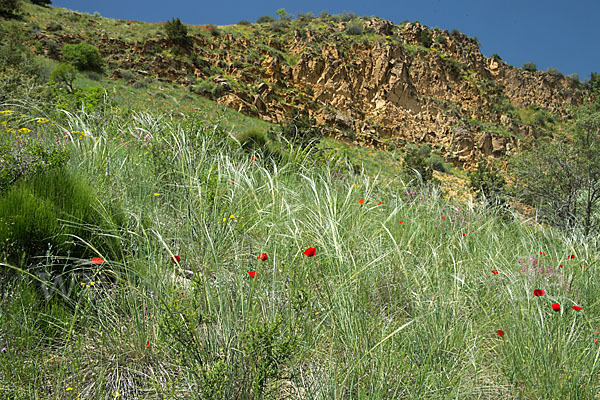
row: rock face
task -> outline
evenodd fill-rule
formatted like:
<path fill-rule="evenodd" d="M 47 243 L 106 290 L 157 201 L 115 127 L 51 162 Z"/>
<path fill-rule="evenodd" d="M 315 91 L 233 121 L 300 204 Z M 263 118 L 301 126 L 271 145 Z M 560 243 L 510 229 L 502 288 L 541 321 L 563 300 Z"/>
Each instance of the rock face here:
<path fill-rule="evenodd" d="M 346 23 L 330 23 L 325 29 L 315 30 L 310 27 L 279 34 L 254 31 L 252 37 L 224 33 L 221 37 L 193 36 L 192 54 L 187 57 L 169 57 L 163 53 L 172 45 L 164 38 L 128 43 L 106 37 L 98 37 L 98 46 L 111 66 L 134 71 L 141 70 L 160 79 L 191 86 L 198 80 L 212 79 L 214 84 L 226 85 L 227 89 L 220 92 L 217 102 L 277 124 L 294 108 L 306 113 L 328 127 L 333 135 L 342 136 L 344 132 L 353 131 L 358 143 L 381 147 L 388 143 L 425 142 L 437 145 L 444 156 L 462 163 L 473 163 L 479 156 L 500 157 L 518 146 L 518 137 L 537 135 L 534 128 L 515 119 L 514 108 L 537 105 L 553 113 L 562 114 L 565 104 L 578 105 L 587 92 L 571 79 L 542 72 L 528 72 L 482 55 L 476 40 L 459 33 L 430 29 L 415 22 L 401 27 L 380 18 L 363 19 L 363 29 L 370 34 L 369 38 L 344 35 Z M 223 75 L 216 82 L 211 70 L 217 66 Z M 255 45 L 259 38 L 264 45 Z"/>

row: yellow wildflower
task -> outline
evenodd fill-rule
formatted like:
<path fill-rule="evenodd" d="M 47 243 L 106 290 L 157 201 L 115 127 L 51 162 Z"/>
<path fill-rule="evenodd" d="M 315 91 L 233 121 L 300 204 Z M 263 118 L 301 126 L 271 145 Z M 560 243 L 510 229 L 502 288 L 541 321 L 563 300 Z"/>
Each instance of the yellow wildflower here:
<path fill-rule="evenodd" d="M 154 196 L 160 196 L 160 193 L 154 193 Z"/>
<path fill-rule="evenodd" d="M 71 391 L 74 389 L 72 387 L 68 387 L 67 386 L 66 391 Z"/>
<path fill-rule="evenodd" d="M 27 128 L 20 128 L 18 131 L 22 133 L 27 133 L 31 132 L 31 130 Z"/>
<path fill-rule="evenodd" d="M 236 216 L 232 215 L 231 214 L 230 219 L 234 219 L 235 217 Z"/>
<path fill-rule="evenodd" d="M 14 113 L 14 111 L 12 110 L 2 110 L 4 111 L 0 111 L 0 114 L 7 114 Z"/>
<path fill-rule="evenodd" d="M 5 125 L 7 124 L 7 121 L 1 121 L 0 124 Z"/>
<path fill-rule="evenodd" d="M 89 282 L 91 283 L 88 285 L 93 286 L 95 285 L 95 282 L 91 281 L 93 282 Z"/>
<path fill-rule="evenodd" d="M 49 120 L 45 118 L 39 118 L 35 121 L 39 124 L 43 124 L 49 122 Z"/>

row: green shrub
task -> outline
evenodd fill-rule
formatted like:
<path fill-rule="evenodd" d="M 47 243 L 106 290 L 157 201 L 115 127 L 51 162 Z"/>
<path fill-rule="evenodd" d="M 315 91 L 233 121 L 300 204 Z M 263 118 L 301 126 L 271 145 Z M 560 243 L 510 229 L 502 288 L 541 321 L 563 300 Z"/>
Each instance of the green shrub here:
<path fill-rule="evenodd" d="M 115 239 L 100 235 L 87 226 L 111 228 L 117 223 L 118 218 L 107 221 L 95 208 L 97 195 L 92 185 L 80 177 L 63 168 L 55 168 L 19 181 L 0 196 L 0 242 L 9 244 L 8 260 L 23 267 L 33 261 L 33 257 L 42 256 L 50 249 L 55 254 L 79 258 L 90 257 L 95 254 L 89 247 L 74 239 L 75 235 L 91 244 L 108 257 L 114 257 L 118 254 L 119 244 Z M 60 219 L 73 222 L 65 225 Z"/>
<path fill-rule="evenodd" d="M 237 135 L 236 138 L 244 150 L 250 153 L 258 151 L 262 149 L 266 148 L 269 141 L 266 132 L 257 128 L 253 128 L 245 131 Z"/>
<path fill-rule="evenodd" d="M 225 92 L 226 88 L 224 85 L 217 83 L 213 82 L 210 78 L 202 81 L 197 84 L 190 87 L 190 91 L 194 93 L 214 99 L 219 97 Z"/>
<path fill-rule="evenodd" d="M 49 5 L 53 2 L 50 0 L 30 0 L 32 4 L 43 6 Z"/>
<path fill-rule="evenodd" d="M 211 24 L 210 23 L 207 27 L 207 31 L 209 32 L 211 36 L 215 37 L 219 37 L 221 35 L 221 31 L 215 25 Z"/>
<path fill-rule="evenodd" d="M 280 316 L 276 316 L 272 321 L 266 321 L 263 323 L 253 323 L 242 335 L 242 350 L 248 361 L 248 367 L 252 384 L 253 397 L 257 399 L 263 398 L 264 392 L 268 381 L 272 379 L 281 379 L 285 366 L 292 358 L 298 346 L 298 341 L 292 332 L 285 334 L 283 331 L 282 320 Z"/>
<path fill-rule="evenodd" d="M 69 93 L 73 93 L 73 83 L 76 78 L 77 74 L 77 70 L 73 65 L 65 63 L 61 63 L 51 72 L 50 77 L 50 81 L 68 87 Z"/>
<path fill-rule="evenodd" d="M 525 63 L 524 63 L 522 68 L 527 71 L 533 72 L 537 71 L 537 67 L 535 63 L 531 62 L 527 62 Z"/>
<path fill-rule="evenodd" d="M 251 22 L 247 20 L 241 20 L 236 24 L 240 25 L 245 26 L 251 25 Z"/>
<path fill-rule="evenodd" d="M 311 12 L 305 12 L 307 13 L 300 12 L 302 13 L 297 13 L 296 18 L 299 21 L 311 21 L 314 17 L 313 13 Z"/>
<path fill-rule="evenodd" d="M 303 148 L 315 146 L 323 136 L 322 130 L 318 127 L 315 119 L 311 118 L 307 115 L 301 115 L 296 109 L 280 124 L 281 136 L 292 144 Z"/>
<path fill-rule="evenodd" d="M 107 96 L 105 89 L 101 87 L 89 87 L 91 88 L 79 89 L 75 88 L 71 94 L 63 90 L 52 90 L 53 95 L 52 95 L 57 107 L 67 110 L 74 111 L 82 110 L 87 113 L 98 112 L 103 112 L 107 109 L 115 105 L 115 102 Z"/>
<path fill-rule="evenodd" d="M 557 68 L 553 67 L 549 67 L 546 71 L 546 73 L 556 76 L 562 76 L 562 74 Z"/>
<path fill-rule="evenodd" d="M 353 21 L 349 23 L 348 24 L 346 28 L 346 33 L 350 35 L 358 35 L 362 34 L 363 30 L 362 22 L 358 21 Z"/>
<path fill-rule="evenodd" d="M 182 23 L 179 18 L 174 18 L 170 21 L 167 21 L 164 26 L 164 30 L 166 35 L 169 40 L 178 46 L 182 47 L 186 47 L 190 43 L 190 39 L 188 36 L 188 31 L 186 26 Z"/>
<path fill-rule="evenodd" d="M 469 178 L 469 184 L 472 189 L 477 192 L 477 197 L 479 198 L 483 197 L 496 200 L 506 195 L 505 187 L 506 183 L 504 177 L 500 174 L 498 170 L 489 165 L 487 161 L 480 159 L 476 170 L 469 172 L 468 176 Z"/>
<path fill-rule="evenodd" d="M 420 33 L 420 41 L 423 46 L 427 48 L 430 48 L 433 43 L 432 34 L 429 30 L 425 29 L 422 29 Z"/>
<path fill-rule="evenodd" d="M 493 53 L 492 56 L 493 59 L 499 62 L 503 61 L 502 60 L 502 59 L 497 53 Z"/>
<path fill-rule="evenodd" d="M 20 3 L 19 0 L 0 0 L 0 15 L 7 16 L 5 17 L 10 17 L 14 16 L 15 13 L 19 11 L 20 7 Z"/>
<path fill-rule="evenodd" d="M 423 145 L 418 147 L 414 144 L 410 144 L 406 148 L 404 156 L 404 166 L 405 172 L 411 175 L 417 174 L 418 178 L 424 183 L 431 181 L 433 177 L 433 170 L 428 160 L 431 150 L 429 146 Z"/>
<path fill-rule="evenodd" d="M 288 21 L 292 19 L 293 16 L 290 14 L 288 14 L 284 8 L 283 8 L 276 10 L 276 13 L 279 19 Z"/>
<path fill-rule="evenodd" d="M 600 141 L 598 134 L 600 127 L 600 107 L 596 105 L 582 106 L 575 110 L 575 118 L 571 127 L 573 133 L 570 140 L 547 140 L 548 138 L 539 138 L 533 147 L 522 151 L 511 159 L 511 175 L 515 177 L 512 187 L 521 202 L 534 206 L 542 220 L 565 229 L 569 233 L 579 231 L 586 236 L 592 234 L 597 235 L 600 230 L 600 190 Z"/>
<path fill-rule="evenodd" d="M 277 19 L 279 20 L 274 20 L 270 25 L 270 29 L 275 32 L 280 32 L 284 30 L 284 29 L 288 27 L 288 21 L 283 19 Z"/>
<path fill-rule="evenodd" d="M 79 43 L 77 44 L 67 44 L 63 46 L 62 55 L 63 59 L 74 66 L 79 70 L 89 70 L 101 72 L 104 63 L 98 48 L 90 44 L 84 43 Z"/>
<path fill-rule="evenodd" d="M 259 17 L 256 22 L 260 24 L 273 22 L 275 20 L 274 17 L 273 17 L 269 15 L 265 15 L 260 17 Z"/>

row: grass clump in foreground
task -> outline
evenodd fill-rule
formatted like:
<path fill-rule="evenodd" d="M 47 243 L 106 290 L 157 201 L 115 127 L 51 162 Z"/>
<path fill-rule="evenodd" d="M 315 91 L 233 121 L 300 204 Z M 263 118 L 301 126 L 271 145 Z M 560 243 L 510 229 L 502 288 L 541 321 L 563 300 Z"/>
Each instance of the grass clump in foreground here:
<path fill-rule="evenodd" d="M 58 280 L 48 280 L 41 291 L 39 281 L 20 271 L 1 280 L 0 331 L 0 393 L 7 398 L 258 398 L 383 398 L 592 398 L 598 392 L 599 316 L 596 244 L 513 219 L 501 219 L 474 204 L 454 204 L 443 199 L 436 188 L 354 174 L 353 169 L 333 174 L 326 163 L 315 165 L 311 152 L 281 140 L 278 148 L 288 153 L 278 161 L 250 153 L 216 122 L 197 119 L 176 120 L 143 112 L 107 120 L 103 115 L 66 114 L 55 125 L 69 132 L 90 132 L 69 137 L 70 158 L 63 167 L 67 173 L 86 177 L 100 203 L 116 203 L 123 216 L 122 230 L 86 225 L 93 233 L 83 245 L 96 249 L 104 236 L 118 241 L 121 250 L 92 260 L 93 252 L 69 261 L 83 269 L 100 265 L 118 272 L 109 280 L 100 275 L 64 275 L 74 284 L 58 298 L 43 295 L 60 287 Z M 38 260 L 42 266 L 72 256 L 55 247 Z M 3 259 L 11 260 L 10 248 L 3 247 Z M 534 296 L 535 289 L 544 289 L 544 295 Z M 3 269 L 14 269 L 5 260 Z"/>

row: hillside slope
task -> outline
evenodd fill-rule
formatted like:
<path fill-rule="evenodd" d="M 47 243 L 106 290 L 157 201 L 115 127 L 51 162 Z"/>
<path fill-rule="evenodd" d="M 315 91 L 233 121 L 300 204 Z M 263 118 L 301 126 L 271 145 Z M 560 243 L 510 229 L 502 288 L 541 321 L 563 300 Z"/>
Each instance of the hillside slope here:
<path fill-rule="evenodd" d="M 36 28 L 35 41 L 41 43 L 45 55 L 57 57 L 62 44 L 86 41 L 97 45 L 108 62 L 108 73 L 114 78 L 125 78 L 131 81 L 152 77 L 181 84 L 196 93 L 207 96 L 238 111 L 275 123 L 281 122 L 294 109 L 299 109 L 327 127 L 331 135 L 371 146 L 401 145 L 407 142 L 433 144 L 446 158 L 463 163 L 471 163 L 481 155 L 499 157 L 518 147 L 521 140 L 545 134 L 544 124 L 523 117 L 541 109 L 558 117 L 566 115 L 566 105 L 580 105 L 588 92 L 579 82 L 556 73 L 530 72 L 506 64 L 495 58 L 484 58 L 476 40 L 460 33 L 427 28 L 417 22 L 398 25 L 380 18 L 354 18 L 344 22 L 333 17 L 265 24 L 188 27 L 192 45 L 181 51 L 165 36 L 162 25 L 110 19 L 54 8 L 43 9 L 33 6 L 26 20 Z M 348 34 L 350 24 L 360 26 L 360 34 Z"/>

